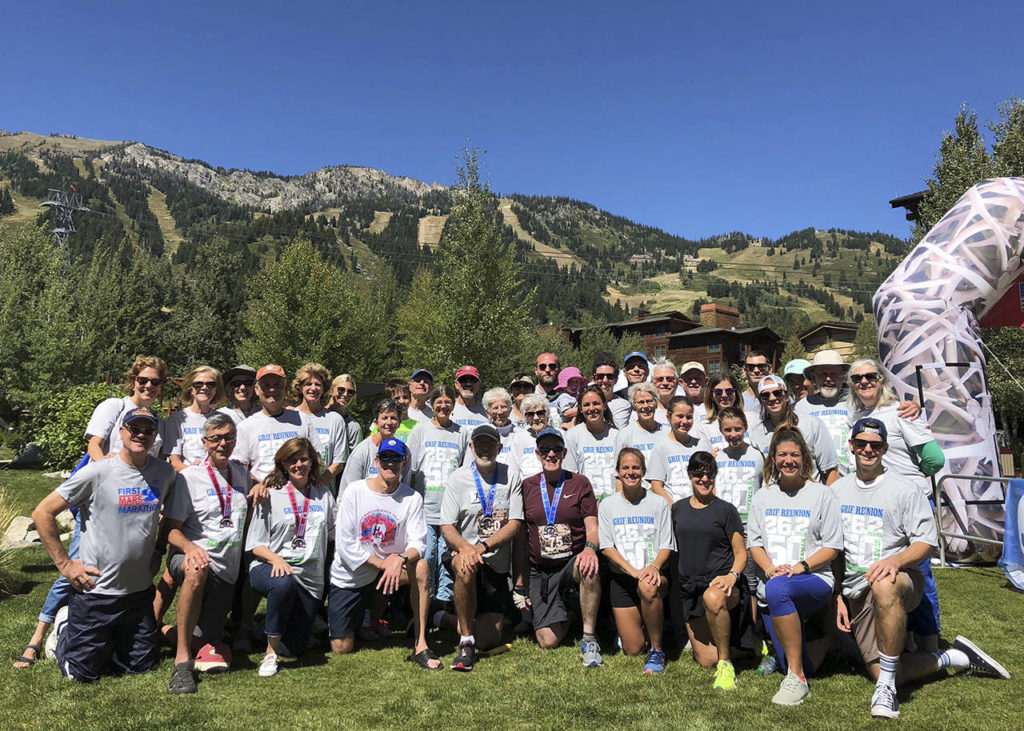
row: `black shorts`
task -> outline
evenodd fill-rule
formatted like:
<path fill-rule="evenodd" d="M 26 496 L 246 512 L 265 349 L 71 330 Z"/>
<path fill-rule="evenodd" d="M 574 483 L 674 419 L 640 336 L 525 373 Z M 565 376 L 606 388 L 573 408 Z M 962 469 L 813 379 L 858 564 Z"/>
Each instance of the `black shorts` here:
<path fill-rule="evenodd" d="M 541 568 L 533 564 L 530 565 L 530 575 L 529 596 L 532 607 L 534 629 L 538 630 L 569 619 L 566 597 L 565 595 L 575 589 L 574 570 L 577 556 L 573 555 L 563 566 L 551 569 Z"/>
<path fill-rule="evenodd" d="M 513 600 L 509 577 L 508 573 L 500 573 L 485 563 L 477 567 L 476 576 L 476 614 L 503 614 L 511 617 L 515 615 L 515 606 Z M 452 563 L 453 556 L 449 551 L 445 551 L 442 555 L 442 564 L 453 578 L 457 575 Z"/>
<path fill-rule="evenodd" d="M 365 612 L 370 606 L 373 598 L 377 591 L 376 587 L 380 579 L 380 572 L 373 579 L 362 587 L 352 588 L 341 588 L 332 584 L 329 591 L 328 610 L 329 635 L 330 639 L 340 639 L 353 635 L 357 629 L 361 627 Z"/>
<path fill-rule="evenodd" d="M 686 578 L 680 577 L 680 592 L 683 614 L 682 618 L 684 622 L 688 622 L 705 617 L 706 612 L 703 602 L 703 594 L 710 585 L 712 578 Z M 734 629 L 739 629 L 749 617 L 750 604 L 749 599 L 750 595 L 746 580 L 742 578 L 736 581 L 733 591 L 738 594 L 739 599 L 734 609 L 730 610 Z"/>
<path fill-rule="evenodd" d="M 609 591 L 610 604 L 614 608 L 627 608 L 640 607 L 641 601 L 638 589 L 638 580 L 624 573 L 617 571 L 609 571 L 610 576 Z M 663 587 L 669 580 L 667 576 L 662 575 Z"/>
<path fill-rule="evenodd" d="M 234 598 L 235 585 L 222 580 L 211 571 L 207 575 L 201 599 L 201 607 L 197 624 L 202 633 L 204 641 L 209 643 L 218 642 L 223 639 L 226 620 Z M 183 553 L 176 552 L 167 559 L 167 569 L 177 585 L 181 585 L 184 580 L 183 562 L 185 557 Z"/>

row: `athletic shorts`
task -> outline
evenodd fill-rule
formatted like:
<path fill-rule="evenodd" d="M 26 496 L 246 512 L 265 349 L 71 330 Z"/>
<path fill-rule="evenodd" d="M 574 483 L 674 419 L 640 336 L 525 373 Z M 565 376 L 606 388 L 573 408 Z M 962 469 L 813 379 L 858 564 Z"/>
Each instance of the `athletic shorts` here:
<path fill-rule="evenodd" d="M 610 603 L 613 608 L 638 608 L 642 605 L 638 589 L 638 580 L 624 573 L 617 571 L 609 571 L 610 579 L 608 592 Z M 670 581 L 663 573 L 662 578 L 662 588 Z"/>
<path fill-rule="evenodd" d="M 350 588 L 343 588 L 330 584 L 328 606 L 329 635 L 331 639 L 340 639 L 353 635 L 357 629 L 361 627 L 366 610 L 370 607 L 373 598 L 377 593 L 377 585 L 380 579 L 380 572 L 373 579 L 362 587 Z"/>
<path fill-rule="evenodd" d="M 567 621 L 569 617 L 565 594 L 576 587 L 573 575 L 576 559 L 574 555 L 561 568 L 547 569 L 531 564 L 529 594 L 533 615 L 533 625 L 536 630 L 561 622 Z"/>
<path fill-rule="evenodd" d="M 703 595 L 710 585 L 710 580 L 706 581 L 694 579 L 687 581 L 680 579 L 680 595 L 684 622 L 688 622 L 705 617 L 706 611 L 703 601 Z M 739 599 L 736 605 L 730 612 L 735 627 L 740 628 L 749 613 L 749 593 L 746 581 L 740 578 L 735 584 L 733 592 L 738 594 Z"/>
<path fill-rule="evenodd" d="M 514 617 L 516 613 L 511 590 L 509 577 L 508 573 L 499 573 L 485 563 L 477 567 L 476 575 L 476 614 L 500 614 Z M 453 555 L 449 551 L 445 551 L 442 556 L 442 562 L 445 568 L 454 579 L 456 572 L 452 564 Z"/>
<path fill-rule="evenodd" d="M 851 623 L 851 630 L 865 664 L 869 664 L 879 659 L 880 653 L 876 642 L 875 611 L 872 592 L 868 589 L 859 597 L 855 599 L 845 598 Z M 925 582 L 922 574 L 915 566 L 900 570 L 901 575 L 907 575 L 913 588 L 904 601 L 904 611 L 909 613 L 920 603 L 925 589 Z"/>
<path fill-rule="evenodd" d="M 197 624 L 202 633 L 204 641 L 209 643 L 222 641 L 224 634 L 224 627 L 233 601 L 235 586 L 224 581 L 210 571 L 207 575 L 201 599 L 201 607 Z M 167 569 L 177 585 L 183 584 L 185 572 L 183 568 L 184 554 L 176 552 L 168 558 Z"/>
<path fill-rule="evenodd" d="M 146 672 L 155 668 L 159 661 L 161 636 L 153 613 L 155 590 L 152 586 L 145 590 L 127 595 L 113 595 L 73 592 L 69 600 L 68 620 L 58 638 L 57 655 L 58 666 L 62 674 L 83 682 L 92 682 L 107 674 Z"/>

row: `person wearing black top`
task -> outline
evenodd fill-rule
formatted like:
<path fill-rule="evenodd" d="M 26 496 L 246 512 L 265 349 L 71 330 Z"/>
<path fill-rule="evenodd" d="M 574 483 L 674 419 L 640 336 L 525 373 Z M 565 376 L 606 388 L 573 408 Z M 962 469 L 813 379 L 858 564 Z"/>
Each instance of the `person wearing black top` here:
<path fill-rule="evenodd" d="M 714 688 L 720 690 L 735 690 L 735 670 L 730 660 L 729 643 L 732 619 L 730 612 L 747 604 L 741 601 L 747 590 L 746 582 L 741 580 L 747 557 L 742 521 L 736 508 L 730 503 L 715 496 L 716 460 L 710 453 L 699 451 L 690 458 L 687 471 L 693 486 L 693 496 L 673 503 L 672 518 L 678 553 L 678 568 L 684 620 L 695 660 L 703 667 L 716 667 Z"/>

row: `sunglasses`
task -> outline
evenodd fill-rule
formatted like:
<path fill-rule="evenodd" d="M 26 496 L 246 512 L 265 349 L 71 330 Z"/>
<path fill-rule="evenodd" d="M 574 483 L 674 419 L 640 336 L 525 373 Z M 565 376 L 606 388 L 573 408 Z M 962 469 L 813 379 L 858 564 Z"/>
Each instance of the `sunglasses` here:
<path fill-rule="evenodd" d="M 129 424 L 125 428 L 134 436 L 144 436 L 148 437 L 157 434 L 157 427 L 153 426 L 140 426 Z"/>
<path fill-rule="evenodd" d="M 880 450 L 886 443 L 882 441 L 866 440 L 858 438 L 853 438 L 852 441 L 855 449 L 862 450 L 869 446 L 876 451 Z"/>
<path fill-rule="evenodd" d="M 336 394 L 340 395 L 341 394 L 349 395 L 350 396 L 355 394 L 357 390 L 349 388 L 339 387 L 336 390 Z"/>
<path fill-rule="evenodd" d="M 616 374 L 594 374 L 593 380 L 597 381 L 604 380 L 616 380 Z"/>
<path fill-rule="evenodd" d="M 651 380 L 656 383 L 668 383 L 674 382 L 678 379 L 673 376 L 664 376 L 660 377 L 655 377 Z"/>
<path fill-rule="evenodd" d="M 378 460 L 383 464 L 399 464 L 405 459 L 399 455 L 393 454 L 378 455 Z"/>
<path fill-rule="evenodd" d="M 546 371 L 550 370 L 560 370 L 560 364 L 537 364 L 536 369 Z"/>
<path fill-rule="evenodd" d="M 732 388 L 728 388 L 722 389 L 717 388 L 713 390 L 714 395 L 719 396 L 732 396 L 736 391 Z"/>
<path fill-rule="evenodd" d="M 711 472 L 707 471 L 695 471 L 688 473 L 692 480 L 694 478 L 698 479 L 707 478 L 711 478 L 712 476 Z"/>
<path fill-rule="evenodd" d="M 565 451 L 564 447 L 560 445 L 556 446 L 552 445 L 553 446 L 543 447 L 539 445 L 536 448 L 536 450 L 540 455 L 545 456 L 551 454 L 557 455 L 561 454 Z"/>
<path fill-rule="evenodd" d="M 254 381 L 250 380 L 242 380 L 240 381 L 234 381 L 230 384 L 232 389 L 236 389 L 242 387 L 247 387 L 251 388 L 254 384 Z"/>
<path fill-rule="evenodd" d="M 870 373 L 858 374 L 853 374 L 849 377 L 854 384 L 858 384 L 864 381 L 871 383 L 878 382 L 880 374 L 877 372 L 868 372 Z"/>
<path fill-rule="evenodd" d="M 217 385 L 215 381 L 193 381 L 192 386 L 193 390 L 202 389 L 212 390 L 216 388 Z"/>
<path fill-rule="evenodd" d="M 222 435 L 203 436 L 202 440 L 210 444 L 218 444 L 222 442 L 229 443 L 236 441 L 236 436 L 233 434 L 226 434 Z"/>
<path fill-rule="evenodd" d="M 534 418 L 543 416 L 547 412 L 544 410 L 537 410 L 535 411 L 529 411 L 523 412 L 525 417 L 530 418 Z"/>
<path fill-rule="evenodd" d="M 767 363 L 763 364 L 746 364 L 742 367 L 746 370 L 753 371 L 766 371 L 769 367 Z"/>
<path fill-rule="evenodd" d="M 461 384 L 473 384 L 479 382 L 479 378 L 471 376 L 464 376 L 457 379 L 457 382 Z"/>
<path fill-rule="evenodd" d="M 161 386 L 163 383 L 163 379 L 157 378 L 151 378 L 136 376 L 135 380 L 138 385 L 145 386 L 149 385 L 156 386 Z"/>
<path fill-rule="evenodd" d="M 758 397 L 760 401 L 767 403 L 773 400 L 781 401 L 783 398 L 783 393 L 781 389 L 775 389 L 777 390 L 768 391 L 761 393 Z"/>

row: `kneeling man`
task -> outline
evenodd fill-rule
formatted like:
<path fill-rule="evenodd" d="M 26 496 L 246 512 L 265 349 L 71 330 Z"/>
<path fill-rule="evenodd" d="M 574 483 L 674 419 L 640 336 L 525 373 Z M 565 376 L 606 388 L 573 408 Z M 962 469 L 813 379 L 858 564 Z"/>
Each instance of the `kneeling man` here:
<path fill-rule="evenodd" d="M 459 650 L 451 666 L 453 670 L 472 671 L 477 647 L 484 652 L 510 640 L 511 628 L 505 621 L 506 614 L 511 614 L 514 608 L 509 579 L 512 541 L 523 519 L 522 483 L 517 473 L 496 460 L 501 450 L 501 438 L 497 429 L 489 423 L 476 426 L 470 435 L 474 461 L 450 474 L 441 507 L 441 531 L 449 548 L 444 559 L 455 581 L 455 601 L 460 637 Z"/>
<path fill-rule="evenodd" d="M 124 415 L 120 428 L 121 450 L 108 458 L 86 465 L 40 502 L 32 515 L 41 540 L 57 568 L 69 581 L 74 591 L 70 598 L 68 620 L 58 638 L 57 659 L 61 673 L 82 682 L 96 681 L 105 672 L 143 672 L 153 669 L 159 661 L 160 636 L 153 611 L 154 591 L 153 578 L 160 567 L 163 550 L 157 548 L 160 512 L 175 483 L 176 471 L 167 463 L 148 455 L 158 435 L 158 419 L 148 407 L 137 407 Z M 79 508 L 82 528 L 79 560 L 70 560 L 59 538 L 56 515 L 72 506 Z"/>
<path fill-rule="evenodd" d="M 837 623 L 840 630 L 853 633 L 870 676 L 877 681 L 871 701 L 872 717 L 898 718 L 900 712 L 895 685 L 922 679 L 944 668 L 965 669 L 1009 679 L 1007 671 L 968 640 L 958 636 L 952 649 L 939 653 L 921 651 L 901 654 L 905 643 L 907 615 L 921 600 L 925 582 L 917 564 L 930 556 L 937 544 L 934 520 L 925 496 L 913 485 L 884 469 L 881 459 L 887 450 L 887 429 L 879 419 L 862 418 L 853 425 L 849 445 L 855 457 L 856 471 L 834 483 L 843 518 L 846 574 L 842 584 L 842 599 L 838 602 Z"/>

